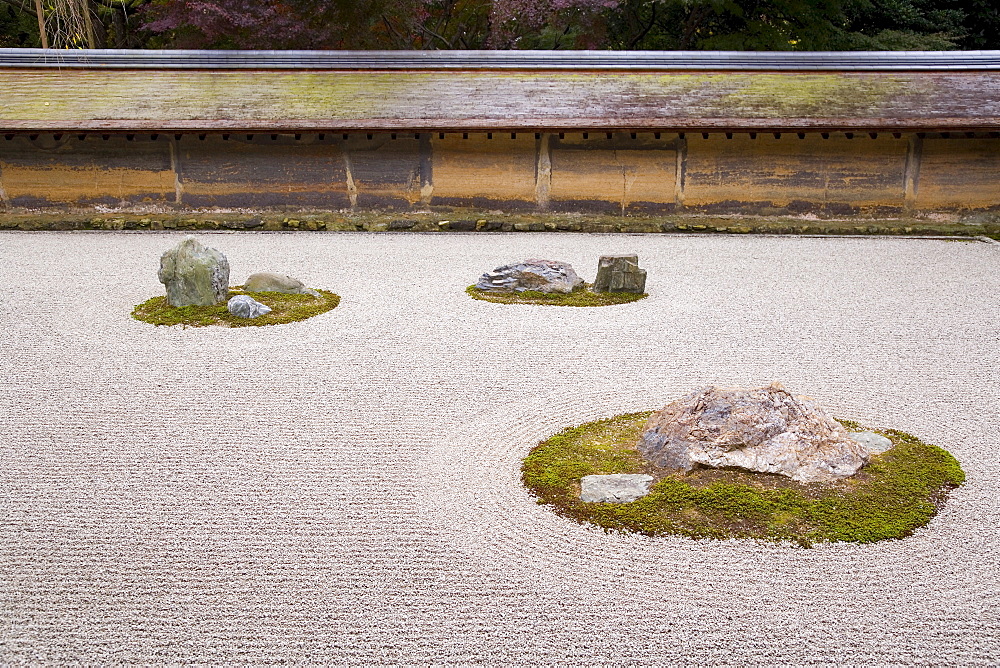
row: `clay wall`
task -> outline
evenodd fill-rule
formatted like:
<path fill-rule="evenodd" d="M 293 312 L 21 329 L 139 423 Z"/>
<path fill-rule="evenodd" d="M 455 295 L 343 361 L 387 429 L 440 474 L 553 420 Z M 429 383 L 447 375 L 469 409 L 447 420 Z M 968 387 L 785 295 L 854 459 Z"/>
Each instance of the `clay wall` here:
<path fill-rule="evenodd" d="M 688 211 L 767 213 L 816 211 L 837 214 L 991 209 L 1000 207 L 1000 140 L 988 134 L 944 133 L 675 133 L 602 131 L 553 133 L 524 132 L 229 134 L 13 134 L 0 137 L 0 208 L 168 207 L 191 208 L 210 207 L 393 208 L 458 205 L 510 210 L 598 211 L 618 213 Z"/>

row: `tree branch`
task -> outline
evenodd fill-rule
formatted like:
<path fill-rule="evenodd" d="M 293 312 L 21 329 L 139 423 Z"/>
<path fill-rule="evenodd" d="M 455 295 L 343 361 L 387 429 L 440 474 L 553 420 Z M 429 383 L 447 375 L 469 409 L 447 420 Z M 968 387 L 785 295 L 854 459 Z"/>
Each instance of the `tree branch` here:
<path fill-rule="evenodd" d="M 653 2 L 651 5 L 651 14 L 649 22 L 641 32 L 632 39 L 630 41 L 627 47 L 629 50 L 634 49 L 637 44 L 647 35 L 655 23 L 656 17 L 656 11 L 657 3 Z"/>
<path fill-rule="evenodd" d="M 45 25 L 44 12 L 42 7 L 41 0 L 35 0 L 36 12 L 42 48 L 47 49 L 49 46 Z"/>
<path fill-rule="evenodd" d="M 446 38 L 424 25 L 420 25 L 420 29 L 424 31 L 433 37 L 437 38 L 443 43 L 444 43 L 447 49 L 453 49 L 453 46 Z"/>
<path fill-rule="evenodd" d="M 404 45 L 406 44 L 406 38 L 395 28 L 383 13 L 380 17 L 390 34 L 394 36 L 397 40 L 399 44 Z"/>

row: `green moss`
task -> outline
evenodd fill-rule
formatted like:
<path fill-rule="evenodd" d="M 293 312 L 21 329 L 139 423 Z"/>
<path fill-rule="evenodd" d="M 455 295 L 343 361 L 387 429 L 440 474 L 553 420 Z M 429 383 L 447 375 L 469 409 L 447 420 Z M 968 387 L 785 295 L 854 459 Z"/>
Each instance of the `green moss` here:
<path fill-rule="evenodd" d="M 263 71 L 206 73 L 175 71 L 112 72 L 92 70 L 76 72 L 71 78 L 60 72 L 5 73 L 5 96 L 0 101 L 0 119 L 60 123 L 70 119 L 179 120 L 279 120 L 294 118 L 312 122 L 359 119 L 397 119 L 419 110 L 422 99 L 436 96 L 448 102 L 469 98 L 468 91 L 509 91 L 530 100 L 530 94 L 544 84 L 554 98 L 565 98 L 569 104 L 579 101 L 582 77 L 577 73 L 472 71 L 434 72 Z M 763 116 L 779 119 L 797 117 L 865 116 L 885 108 L 888 102 L 910 102 L 912 106 L 941 105 L 940 94 L 926 76 L 910 73 L 823 73 L 803 74 L 720 72 L 710 74 L 633 72 L 590 77 L 584 87 L 588 97 L 638 99 L 650 107 L 683 108 L 688 116 L 726 118 Z M 470 102 L 473 116 L 490 113 L 489 105 L 473 94 Z M 131 97 L 144 100 L 145 104 L 124 110 L 119 100 Z M 456 105 L 455 118 L 461 118 L 461 108 Z"/>
<path fill-rule="evenodd" d="M 287 294 L 275 292 L 247 292 L 240 286 L 230 288 L 229 296 L 245 294 L 273 309 L 270 313 L 251 319 L 239 318 L 229 313 L 225 302 L 211 306 L 195 306 L 175 307 L 168 305 L 165 296 L 154 297 L 135 307 L 132 312 L 132 318 L 155 325 L 181 325 L 185 327 L 202 327 L 206 326 L 241 327 L 277 325 L 300 321 L 330 311 L 340 303 L 340 297 L 330 291 L 319 289 L 320 297 L 302 294 Z"/>
<path fill-rule="evenodd" d="M 567 294 L 553 294 L 534 291 L 526 291 L 518 293 L 505 293 L 479 290 L 474 285 L 470 285 L 465 291 L 475 299 L 496 303 L 507 304 L 529 304 L 586 307 L 616 305 L 633 302 L 648 297 L 647 293 L 640 294 L 630 293 L 602 293 L 594 292 L 589 289 L 578 290 Z"/>
<path fill-rule="evenodd" d="M 656 468 L 641 457 L 635 447 L 650 412 L 623 415 L 570 428 L 547 439 L 531 451 L 522 464 L 522 481 L 542 504 L 551 505 L 558 514 L 609 529 L 655 535 L 676 534 L 698 538 L 749 538 L 793 541 L 806 546 L 822 541 L 845 541 L 865 543 L 906 536 L 932 518 L 950 490 L 964 482 L 965 475 L 957 461 L 948 452 L 901 431 L 891 430 L 880 431 L 894 443 L 892 449 L 872 457 L 872 462 L 851 478 L 831 484 L 802 484 L 781 476 L 723 469 L 697 469 L 687 475 Z M 633 502 L 620 504 L 586 503 L 579 500 L 580 479 L 587 474 L 646 473 L 656 477 L 648 495 Z M 844 420 L 853 430 L 858 424 Z"/>
<path fill-rule="evenodd" d="M 872 115 L 881 110 L 885 103 L 897 97 L 903 92 L 910 94 L 922 92 L 923 86 L 908 76 L 888 75 L 877 77 L 837 74 L 776 74 L 734 75 L 725 79 L 728 84 L 740 84 L 736 90 L 712 100 L 709 104 L 717 113 L 725 112 L 738 116 L 766 113 L 779 117 L 816 117 Z"/>

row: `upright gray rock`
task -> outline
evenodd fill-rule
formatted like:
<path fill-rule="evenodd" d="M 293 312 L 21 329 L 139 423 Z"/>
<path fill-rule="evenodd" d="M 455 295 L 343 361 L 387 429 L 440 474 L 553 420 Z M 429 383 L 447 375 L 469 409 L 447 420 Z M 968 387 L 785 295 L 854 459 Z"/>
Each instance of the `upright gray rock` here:
<path fill-rule="evenodd" d="M 541 259 L 528 259 L 521 263 L 502 266 L 483 274 L 476 286 L 480 290 L 506 292 L 539 291 L 546 293 L 560 293 L 565 294 L 584 287 L 585 283 L 568 263 Z"/>
<path fill-rule="evenodd" d="M 263 292 L 268 291 L 289 294 L 308 294 L 319 298 L 319 293 L 306 287 L 301 281 L 286 275 L 268 272 L 261 272 L 250 275 L 244 284 L 244 289 L 250 292 Z"/>
<path fill-rule="evenodd" d="M 237 317 L 242 318 L 252 319 L 271 312 L 271 308 L 255 300 L 247 295 L 235 295 L 227 302 L 227 308 L 230 313 Z"/>
<path fill-rule="evenodd" d="M 191 236 L 187 236 L 178 245 L 164 253 L 161 257 L 158 278 L 166 287 L 167 301 L 171 306 L 177 307 L 191 305 L 212 305 L 225 301 L 228 295 L 229 275 L 230 270 L 227 258 L 218 250 L 204 246 Z"/>
<path fill-rule="evenodd" d="M 594 292 L 623 292 L 641 294 L 645 291 L 646 271 L 638 266 L 637 255 L 631 255 L 609 255 L 601 256 L 595 280 L 592 288 Z"/>
<path fill-rule="evenodd" d="M 712 467 L 736 467 L 752 471 L 780 474 L 801 482 L 829 482 L 852 475 L 869 460 L 868 449 L 850 437 L 842 425 L 828 415 L 810 398 L 790 394 L 778 383 L 757 389 L 721 389 L 708 386 L 666 406 L 651 417 L 638 445 L 638 452 L 649 461 L 662 467 L 689 471 L 697 465 Z"/>

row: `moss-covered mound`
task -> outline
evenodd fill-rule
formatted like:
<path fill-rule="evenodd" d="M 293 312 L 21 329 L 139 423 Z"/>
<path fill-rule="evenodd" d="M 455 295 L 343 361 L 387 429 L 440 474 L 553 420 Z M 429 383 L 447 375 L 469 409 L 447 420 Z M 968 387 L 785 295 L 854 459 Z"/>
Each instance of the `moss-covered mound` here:
<path fill-rule="evenodd" d="M 957 461 L 946 451 L 901 431 L 891 430 L 879 431 L 893 442 L 893 447 L 880 455 L 873 455 L 870 463 L 849 479 L 832 484 L 799 483 L 783 476 L 742 471 L 702 468 L 685 474 L 659 469 L 646 462 L 634 447 L 651 412 L 617 416 L 567 429 L 536 446 L 524 460 L 522 470 L 523 482 L 542 504 L 549 504 L 561 515 L 608 529 L 654 535 L 677 534 L 697 538 L 748 538 L 795 541 L 805 546 L 822 541 L 848 541 L 864 543 L 906 536 L 929 521 L 935 514 L 950 490 L 964 482 L 965 475 Z M 585 503 L 580 500 L 580 479 L 588 474 L 645 473 L 655 477 L 648 495 L 630 503 Z M 859 425 L 843 421 L 853 431 Z"/>
<path fill-rule="evenodd" d="M 287 294 L 275 292 L 247 292 L 240 286 L 230 287 L 229 297 L 244 294 L 272 308 L 270 313 L 250 319 L 236 317 L 229 313 L 225 302 L 210 306 L 195 306 L 173 307 L 168 304 L 165 296 L 154 297 L 136 306 L 132 312 L 132 318 L 155 325 L 181 325 L 187 327 L 219 326 L 226 327 L 264 326 L 283 324 L 299 321 L 330 311 L 340 303 L 340 297 L 330 291 L 319 289 L 320 298 L 305 294 Z"/>
<path fill-rule="evenodd" d="M 633 302 L 645 298 L 649 294 L 592 292 L 589 287 L 566 294 L 546 293 L 537 291 L 509 292 L 511 293 L 479 290 L 472 284 L 465 291 L 475 299 L 496 303 L 507 304 L 529 304 L 585 307 L 598 306 L 606 306 Z"/>

